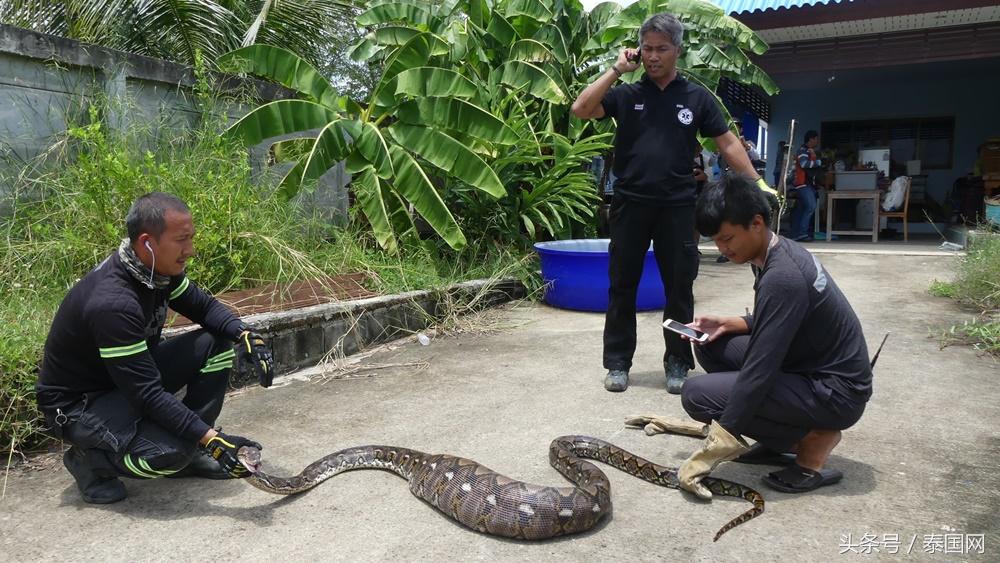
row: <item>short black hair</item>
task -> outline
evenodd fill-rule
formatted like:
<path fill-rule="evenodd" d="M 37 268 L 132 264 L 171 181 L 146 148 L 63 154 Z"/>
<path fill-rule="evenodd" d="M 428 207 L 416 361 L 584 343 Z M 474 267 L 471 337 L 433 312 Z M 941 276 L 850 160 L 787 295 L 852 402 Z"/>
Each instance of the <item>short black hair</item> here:
<path fill-rule="evenodd" d="M 641 47 L 642 40 L 646 33 L 653 31 L 658 32 L 667 37 L 675 47 L 681 47 L 683 38 L 684 26 L 674 15 L 666 12 L 651 15 L 641 26 L 639 32 L 639 42 Z"/>
<path fill-rule="evenodd" d="M 819 136 L 818 132 L 814 130 L 807 130 L 804 135 L 804 139 L 803 143 L 808 143 L 810 140 Z"/>
<path fill-rule="evenodd" d="M 729 171 L 721 177 L 719 181 L 709 184 L 702 192 L 697 201 L 695 210 L 696 228 L 702 236 L 714 237 L 720 231 L 723 221 L 748 228 L 756 215 L 761 215 L 766 224 L 770 224 L 771 216 L 771 207 L 762 190 L 756 185 L 756 181 L 745 175 Z"/>
<path fill-rule="evenodd" d="M 166 230 L 165 215 L 168 210 L 190 214 L 190 209 L 181 199 L 173 195 L 161 192 L 152 192 L 137 198 L 130 208 L 126 217 L 126 226 L 129 239 L 134 241 L 143 233 L 148 233 L 157 238 Z"/>

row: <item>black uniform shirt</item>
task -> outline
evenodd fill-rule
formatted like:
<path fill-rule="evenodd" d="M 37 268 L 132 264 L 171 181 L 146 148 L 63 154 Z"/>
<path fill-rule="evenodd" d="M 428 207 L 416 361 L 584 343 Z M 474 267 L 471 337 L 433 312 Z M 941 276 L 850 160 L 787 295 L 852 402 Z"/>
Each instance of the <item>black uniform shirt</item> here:
<path fill-rule="evenodd" d="M 853 309 L 830 275 L 815 257 L 800 245 L 783 238 L 769 251 L 763 269 L 754 269 L 756 276 L 753 316 L 746 319 L 750 328 L 750 340 L 741 370 L 719 423 L 734 435 L 742 434 L 770 389 L 782 377 L 809 377 L 818 396 L 827 397 L 835 393 L 848 400 L 864 404 L 872 395 L 872 372 L 861 324 Z"/>
<path fill-rule="evenodd" d="M 45 345 L 44 356 L 36 389 L 37 400 L 40 408 L 49 412 L 69 406 L 81 400 L 86 393 L 121 389 L 134 410 L 179 436 L 196 441 L 208 430 L 209 426 L 173 395 L 163 388 L 158 369 L 150 352 L 158 345 L 165 321 L 168 301 L 171 308 L 211 331 L 236 340 L 242 327 L 240 320 L 226 307 L 192 283 L 183 275 L 173 277 L 165 289 L 149 289 L 137 281 L 126 269 L 116 252 L 80 280 L 69 292 L 58 309 Z"/>
<path fill-rule="evenodd" d="M 692 163 L 699 146 L 696 133 L 700 132 L 703 137 L 716 137 L 729 130 L 715 99 L 707 90 L 685 79 L 679 73 L 662 91 L 645 73 L 642 79 L 635 83 L 620 85 L 608 91 L 601 102 L 606 115 L 617 120 L 613 171 L 617 179 L 614 186 L 615 193 L 631 199 L 662 205 L 681 206 L 694 205 L 696 183 L 693 176 Z"/>

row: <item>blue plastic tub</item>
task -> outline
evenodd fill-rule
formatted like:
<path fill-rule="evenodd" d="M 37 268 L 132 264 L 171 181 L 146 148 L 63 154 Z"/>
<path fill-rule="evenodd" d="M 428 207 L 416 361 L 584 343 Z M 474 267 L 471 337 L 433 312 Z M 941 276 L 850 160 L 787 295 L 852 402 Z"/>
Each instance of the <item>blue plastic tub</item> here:
<path fill-rule="evenodd" d="M 544 300 L 552 306 L 574 310 L 603 312 L 607 310 L 609 282 L 608 276 L 609 262 L 608 253 L 609 239 L 579 239 L 536 243 L 534 247 L 540 256 L 543 280 L 546 284 Z M 666 304 L 665 292 L 651 248 L 646 255 L 637 295 L 637 310 L 650 310 L 663 309 Z"/>
<path fill-rule="evenodd" d="M 985 216 L 986 220 L 997 226 L 1000 226 L 1000 199 L 996 198 L 990 199 L 984 198 Z"/>

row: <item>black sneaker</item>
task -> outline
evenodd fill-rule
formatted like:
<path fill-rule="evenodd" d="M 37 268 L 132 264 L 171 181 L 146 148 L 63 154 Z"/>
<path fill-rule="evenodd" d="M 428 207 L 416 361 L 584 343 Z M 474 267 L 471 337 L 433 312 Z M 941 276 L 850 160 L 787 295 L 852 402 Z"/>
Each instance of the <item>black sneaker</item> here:
<path fill-rule="evenodd" d="M 67 450 L 64 454 L 64 465 L 74 478 L 85 502 L 93 504 L 109 504 L 121 501 L 127 497 L 127 492 L 122 482 L 116 477 L 104 477 L 98 476 L 87 462 L 86 455 L 74 446 Z"/>
<path fill-rule="evenodd" d="M 230 479 L 234 478 L 222 468 L 216 460 L 211 457 L 206 451 L 199 448 L 187 466 L 173 474 L 166 476 L 169 478 L 177 478 L 194 477 L 219 480 Z"/>

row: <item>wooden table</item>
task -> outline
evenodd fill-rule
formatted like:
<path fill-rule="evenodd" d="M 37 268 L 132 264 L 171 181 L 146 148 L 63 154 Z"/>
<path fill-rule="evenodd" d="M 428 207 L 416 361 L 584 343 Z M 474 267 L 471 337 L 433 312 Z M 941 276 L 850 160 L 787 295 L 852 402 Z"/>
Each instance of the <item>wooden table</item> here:
<path fill-rule="evenodd" d="M 827 192 L 827 222 L 826 241 L 832 240 L 832 235 L 871 235 L 873 242 L 877 242 L 879 229 L 879 208 L 881 191 L 875 190 L 873 191 L 831 191 Z M 837 231 L 833 230 L 834 202 L 841 199 L 850 200 L 858 200 L 873 199 L 873 209 L 872 226 L 870 231 L 847 230 L 841 231 Z"/>

